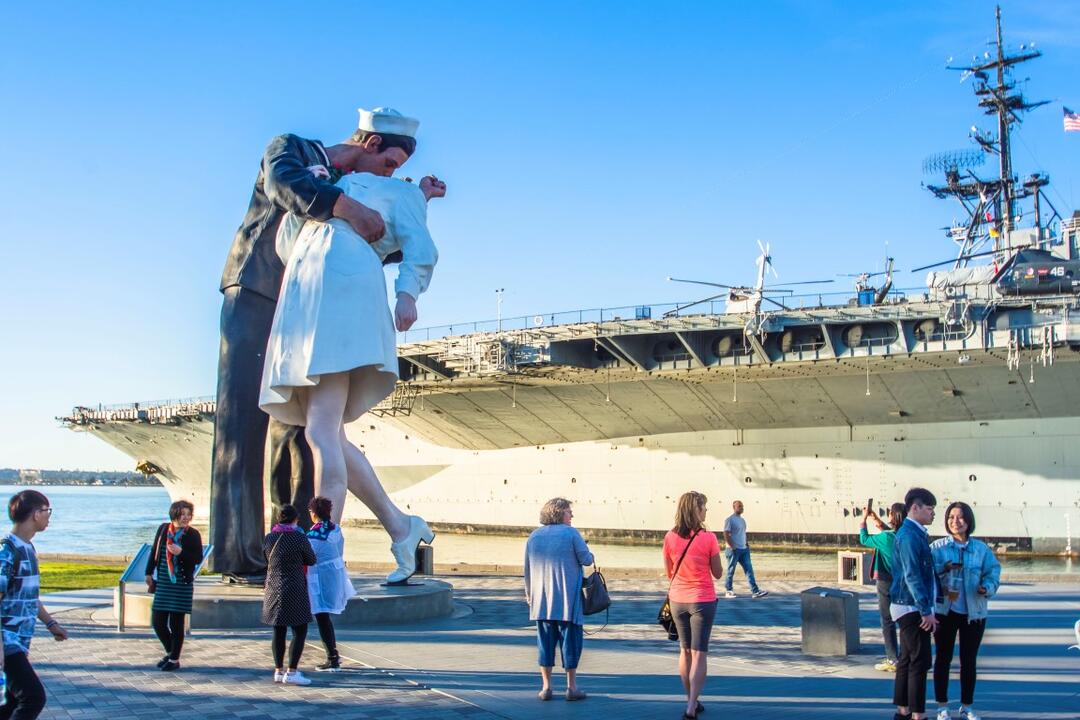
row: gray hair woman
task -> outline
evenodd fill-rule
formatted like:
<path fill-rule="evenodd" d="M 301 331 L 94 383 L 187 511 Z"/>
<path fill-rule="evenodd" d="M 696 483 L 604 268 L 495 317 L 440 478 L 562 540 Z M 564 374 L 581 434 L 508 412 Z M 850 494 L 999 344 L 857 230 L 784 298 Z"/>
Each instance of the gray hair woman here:
<path fill-rule="evenodd" d="M 538 696 L 543 702 L 552 698 L 551 679 L 554 663 L 555 645 L 559 646 L 562 663 L 567 675 L 566 699 L 572 701 L 584 699 L 587 695 L 576 686 L 576 671 L 582 650 L 584 617 L 580 600 L 583 574 L 582 567 L 593 563 L 594 559 L 580 533 L 571 526 L 573 514 L 570 502 L 563 498 L 553 498 L 544 505 L 540 513 L 541 527 L 532 532 L 526 543 L 524 571 L 526 594 L 531 620 L 536 621 L 539 662 L 543 684 Z"/>

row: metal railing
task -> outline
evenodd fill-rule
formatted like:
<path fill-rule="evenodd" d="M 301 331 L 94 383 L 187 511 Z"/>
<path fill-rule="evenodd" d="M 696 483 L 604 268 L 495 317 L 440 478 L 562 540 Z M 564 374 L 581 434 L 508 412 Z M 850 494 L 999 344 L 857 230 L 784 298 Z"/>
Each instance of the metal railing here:
<path fill-rule="evenodd" d="M 185 398 L 163 399 L 123 403 L 83 405 L 78 407 L 79 409 L 94 412 L 108 412 L 124 410 L 134 410 L 172 406 L 178 407 L 191 406 L 215 401 L 216 395 L 206 395 Z"/>
<path fill-rule="evenodd" d="M 194 398 L 138 402 L 90 406 L 76 406 L 68 417 L 58 419 L 64 422 L 79 425 L 97 422 L 108 422 L 117 420 L 136 421 L 147 421 L 152 423 L 167 422 L 172 418 L 187 417 L 196 417 L 202 413 L 213 412 L 216 407 L 216 396 L 203 396 Z"/>
<path fill-rule="evenodd" d="M 720 299 L 688 306 L 685 310 L 678 310 L 690 302 L 646 304 L 572 310 L 450 324 L 413 329 L 398 333 L 399 344 L 429 340 L 458 335 L 532 329 L 562 325 L 610 322 L 620 320 L 651 319 L 660 320 L 667 312 L 676 311 L 678 316 L 708 315 L 724 314 L 728 301 Z M 779 300 L 791 310 L 816 309 L 830 307 L 844 307 L 855 295 L 850 291 L 830 292 L 787 296 Z M 893 289 L 888 295 L 888 302 L 896 302 L 910 294 L 920 295 L 926 292 L 925 288 Z M 765 308 L 770 312 L 780 309 L 766 303 Z"/>

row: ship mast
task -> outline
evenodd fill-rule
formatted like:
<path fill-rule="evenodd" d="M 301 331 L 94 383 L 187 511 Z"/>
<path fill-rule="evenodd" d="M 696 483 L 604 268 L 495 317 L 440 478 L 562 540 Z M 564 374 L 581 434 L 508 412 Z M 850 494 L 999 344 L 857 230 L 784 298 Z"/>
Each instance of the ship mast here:
<path fill-rule="evenodd" d="M 979 179 L 969 168 L 982 163 L 969 152 L 946 153 L 927 161 L 930 166 L 945 170 L 946 186 L 927 186 L 937 197 L 955 197 L 969 214 L 969 220 L 964 226 L 953 229 L 950 234 L 962 244 L 955 267 L 965 266 L 971 252 L 989 236 L 994 239 L 993 252 L 1005 253 L 1011 249 L 1010 238 L 1016 222 L 1018 200 L 1035 196 L 1035 223 L 1039 243 L 1044 239 L 1040 201 L 1041 189 L 1050 182 L 1046 175 L 1034 174 L 1020 183 L 1013 175 L 1010 132 L 1012 124 L 1021 122 L 1023 113 L 1047 103 L 1046 101 L 1027 102 L 1009 74 L 1013 66 L 1041 56 L 1041 52 L 1021 46 L 1020 53 L 1006 54 L 1003 38 L 1000 5 L 996 10 L 995 54 L 985 53 L 982 63 L 976 56 L 970 65 L 948 68 L 962 72 L 962 80 L 975 77 L 975 94 L 987 115 L 995 115 L 997 122 L 997 135 L 972 128 L 972 136 L 983 154 L 997 154 L 999 162 L 998 178 L 990 180 Z M 989 233 L 982 230 L 983 224 L 990 224 Z M 994 218 L 988 217 L 992 207 Z"/>
<path fill-rule="evenodd" d="M 1000 249 L 1001 238 L 1007 238 L 1012 228 L 1013 198 L 1013 189 L 1011 159 L 1011 148 L 1009 140 L 1009 118 L 1003 98 L 1006 91 L 1004 55 L 1001 20 L 1001 8 L 996 6 L 997 86 L 992 90 L 993 108 L 998 120 L 998 133 L 1000 140 L 1000 175 L 1003 191 L 998 216 L 1001 222 L 1001 234 L 995 245 L 995 249 Z"/>

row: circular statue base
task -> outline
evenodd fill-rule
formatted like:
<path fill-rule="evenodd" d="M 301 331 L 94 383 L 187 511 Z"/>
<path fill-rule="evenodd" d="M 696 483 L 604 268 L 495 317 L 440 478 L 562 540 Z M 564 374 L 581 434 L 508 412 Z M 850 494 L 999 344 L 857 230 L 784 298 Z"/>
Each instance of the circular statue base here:
<path fill-rule="evenodd" d="M 443 581 L 413 576 L 408 585 L 386 586 L 382 577 L 351 576 L 357 595 L 351 599 L 342 614 L 334 617 L 336 627 L 356 627 L 374 625 L 404 624 L 449 616 L 452 612 L 452 585 Z M 201 578 L 196 581 L 190 627 L 194 629 L 259 628 L 267 627 L 261 622 L 263 588 L 248 585 L 226 584 L 215 579 Z M 134 627 L 149 627 L 153 595 L 145 591 L 145 585 L 127 586 L 123 599 L 124 625 Z M 119 588 L 114 591 L 114 617 L 120 605 Z"/>

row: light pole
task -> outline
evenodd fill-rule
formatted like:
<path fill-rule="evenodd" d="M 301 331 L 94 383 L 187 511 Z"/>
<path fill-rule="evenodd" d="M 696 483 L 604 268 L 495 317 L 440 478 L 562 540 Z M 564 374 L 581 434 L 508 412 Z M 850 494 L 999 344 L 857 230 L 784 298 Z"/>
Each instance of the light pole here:
<path fill-rule="evenodd" d="M 504 288 L 499 288 L 495 290 L 497 297 L 497 331 L 501 333 L 501 319 L 502 321 L 501 313 L 501 309 L 503 298 Z"/>

